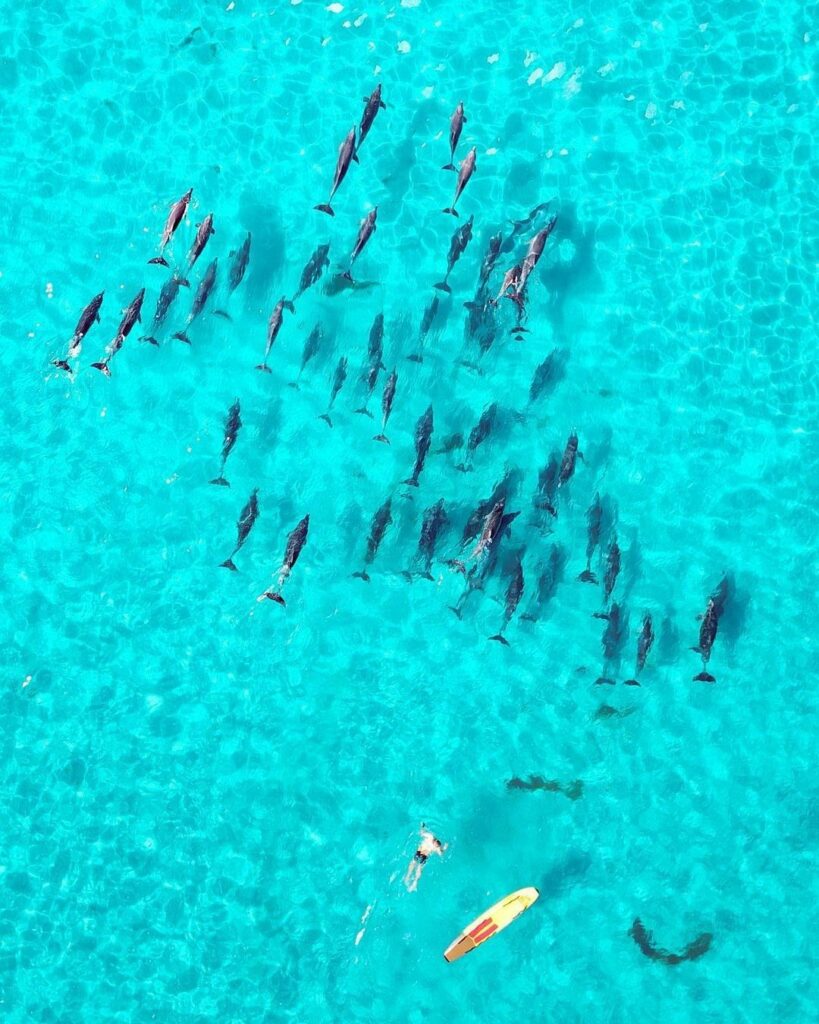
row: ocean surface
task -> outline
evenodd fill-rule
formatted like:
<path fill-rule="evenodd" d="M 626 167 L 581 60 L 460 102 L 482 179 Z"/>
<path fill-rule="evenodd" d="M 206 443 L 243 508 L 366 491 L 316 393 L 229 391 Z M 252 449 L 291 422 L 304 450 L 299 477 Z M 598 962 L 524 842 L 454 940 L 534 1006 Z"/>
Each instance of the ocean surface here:
<path fill-rule="evenodd" d="M 819 488 L 817 10 L 797 3 L 509 3 L 137 2 L 35 0 L 0 4 L 0 285 L 4 670 L 0 714 L 0 1015 L 5 1021 L 340 1022 L 814 1022 L 819 995 L 816 565 Z M 493 294 L 536 230 L 511 228 L 541 202 L 559 219 L 527 288 L 527 333 L 517 340 L 513 303 L 501 300 L 494 343 L 481 357 L 464 324 L 491 236 L 512 239 L 489 280 Z M 469 556 L 462 525 L 505 476 L 512 525 L 497 543 L 495 570 L 453 615 L 466 581 L 446 561 Z M 615 530 L 623 558 L 613 596 L 629 626 L 619 651 L 604 659 L 603 587 L 584 584 L 587 510 L 598 492 L 606 507 L 603 555 Z M 142 342 L 169 271 L 146 261 L 157 253 L 169 205 L 191 187 L 194 199 L 166 254 L 180 264 L 208 212 L 216 229 L 152 345 Z M 449 966 L 441 952 L 485 906 L 527 884 L 541 890 L 533 909 L 466 959 Z M 377 442 L 384 371 L 362 416 L 369 326 L 384 312 L 384 366 L 399 376 L 385 444 Z M 386 106 L 325 215 L 339 145 L 379 82 Z M 576 430 L 583 455 L 551 515 L 532 506 L 539 472 Z M 330 268 L 288 311 L 262 374 L 268 317 L 320 243 L 330 243 Z M 427 579 L 408 580 L 424 511 L 443 498 L 450 518 Z M 476 146 L 477 168 L 450 218 L 449 120 L 461 100 L 467 117 L 455 162 Z M 450 846 L 408 894 L 401 881 L 424 821 Z M 698 618 L 726 572 L 732 585 L 702 684 Z M 672 966 L 645 956 L 628 932 L 638 917 L 660 948 L 678 953 L 703 932 L 713 936 L 704 956 Z M 278 603 L 255 599 L 275 582 L 290 531 L 309 513 L 309 538 Z M 91 367 L 115 335 L 121 311 L 144 286 L 143 319 L 111 361 L 110 380 Z M 439 452 L 447 435 L 470 432 L 489 403 L 499 403 L 494 428 L 461 473 L 465 451 Z M 84 305 L 106 293 L 72 377 L 57 369 Z M 418 489 L 409 488 L 416 422 L 431 403 L 435 433 Z M 189 329 L 190 347 L 177 340 L 203 273 L 218 256 L 217 293 Z M 356 289 L 338 287 L 362 218 L 377 204 L 377 230 L 355 263 Z M 365 580 L 360 579 L 372 516 L 389 496 L 393 518 Z M 237 518 L 256 487 L 260 514 L 231 571 L 218 567 L 235 546 Z M 473 214 L 475 235 L 440 292 L 451 236 Z M 657 634 L 636 688 L 627 686 L 645 613 Z M 526 590 L 499 644 L 506 590 L 518 556 Z M 226 415 L 237 398 L 243 424 L 217 488 Z M 228 297 L 229 256 L 252 233 L 248 274 Z M 532 373 L 553 350 L 558 370 L 530 403 Z M 322 346 L 293 389 L 306 339 L 319 324 Z M 552 556 L 563 566 L 540 604 L 536 580 Z M 335 366 L 344 355 L 348 376 L 325 423 Z M 533 775 L 558 785 L 527 792 L 506 784 Z M 421 322 L 435 295 L 440 301 L 422 343 Z"/>

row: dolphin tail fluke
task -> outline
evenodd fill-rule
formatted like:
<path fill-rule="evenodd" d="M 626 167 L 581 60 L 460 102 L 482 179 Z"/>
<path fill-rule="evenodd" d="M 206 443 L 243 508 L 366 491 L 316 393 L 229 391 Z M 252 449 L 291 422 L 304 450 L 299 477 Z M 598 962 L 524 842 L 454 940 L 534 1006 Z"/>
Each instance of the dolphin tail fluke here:
<path fill-rule="evenodd" d="M 158 256 L 153 258 L 152 258 L 147 261 L 149 265 L 156 264 L 168 267 L 169 265 L 166 259 L 162 256 Z"/>
<path fill-rule="evenodd" d="M 231 556 L 230 558 L 220 564 L 220 567 L 224 567 L 229 569 L 232 571 L 238 571 L 237 567 L 233 561 Z"/>
<path fill-rule="evenodd" d="M 362 407 L 355 410 L 355 413 L 364 415 L 372 419 L 373 415 L 369 410 L 364 407 Z"/>
<path fill-rule="evenodd" d="M 69 363 L 65 360 L 53 360 L 52 365 L 61 369 L 65 370 L 69 375 L 73 375 L 73 371 Z"/>
<path fill-rule="evenodd" d="M 597 584 L 598 581 L 596 575 L 588 568 L 580 573 L 577 577 L 579 581 L 588 583 Z"/>
<path fill-rule="evenodd" d="M 288 386 L 296 390 L 300 390 L 300 385 L 298 381 L 294 380 L 295 381 L 288 382 Z"/>
<path fill-rule="evenodd" d="M 366 582 L 370 582 L 370 577 L 366 570 L 359 571 L 361 572 L 356 572 L 352 574 L 353 578 L 360 578 Z"/>
<path fill-rule="evenodd" d="M 535 622 L 536 618 L 533 614 L 529 613 L 524 613 L 520 616 L 521 620 Z"/>
<path fill-rule="evenodd" d="M 257 364 L 255 368 L 263 372 L 268 373 L 272 372 L 265 362 L 261 364 Z"/>
<path fill-rule="evenodd" d="M 693 652 L 700 654 L 702 653 L 701 647 L 699 646 L 694 646 L 690 648 Z"/>
<path fill-rule="evenodd" d="M 443 165 L 441 169 L 453 171 L 457 170 L 454 164 L 455 163 L 449 163 L 445 165 Z"/>
<path fill-rule="evenodd" d="M 630 686 L 634 686 L 638 687 L 641 685 L 637 679 L 624 679 L 624 685 Z"/>
<path fill-rule="evenodd" d="M 353 283 L 353 277 L 352 279 L 351 269 L 346 270 L 348 271 L 343 272 L 340 276 L 345 279 Z"/>
<path fill-rule="evenodd" d="M 384 433 L 373 436 L 373 440 L 385 443 L 389 446 L 390 442 L 388 438 Z"/>
<path fill-rule="evenodd" d="M 498 641 L 503 645 L 509 647 L 510 645 L 506 638 L 502 634 L 498 633 L 489 637 L 490 640 Z"/>
<path fill-rule="evenodd" d="M 597 612 L 593 613 L 592 617 L 594 618 L 609 621 L 609 616 L 608 612 L 602 611 L 604 612 Z"/>
<path fill-rule="evenodd" d="M 213 315 L 224 319 L 232 322 L 232 317 L 226 311 L 220 310 L 214 310 Z"/>
<path fill-rule="evenodd" d="M 326 422 L 331 429 L 333 425 L 331 418 L 328 413 L 324 413 L 326 414 L 321 414 L 318 418 Z"/>
<path fill-rule="evenodd" d="M 229 481 L 222 476 L 218 476 L 220 477 L 215 478 L 210 481 L 211 484 L 216 485 L 230 487 Z"/>
<path fill-rule="evenodd" d="M 445 280 L 434 284 L 435 289 L 443 291 L 447 293 L 451 293 L 451 288 Z"/>
<path fill-rule="evenodd" d="M 716 682 L 715 677 L 706 671 L 702 671 L 693 677 L 693 681 L 699 681 L 708 683 L 712 683 Z"/>
<path fill-rule="evenodd" d="M 180 278 L 179 281 L 179 285 L 182 287 L 188 288 L 190 287 L 190 283 L 188 279 L 186 278 Z"/>
<path fill-rule="evenodd" d="M 403 481 L 404 484 L 413 487 L 418 487 L 419 485 L 418 476 L 414 476 Z"/>
<path fill-rule="evenodd" d="M 601 676 L 595 680 L 595 685 L 616 685 L 616 681 L 608 677 L 603 677 Z"/>
<path fill-rule="evenodd" d="M 360 161 L 357 154 L 357 148 L 356 150 L 352 155 L 352 161 L 358 163 L 356 164 L 360 164 Z M 360 145 L 362 140 L 359 141 L 359 147 Z"/>
<path fill-rule="evenodd" d="M 425 579 L 431 582 L 434 582 L 434 577 L 432 573 L 428 570 L 420 573 L 421 578 Z"/>
<path fill-rule="evenodd" d="M 446 214 L 450 214 L 456 217 L 460 216 L 459 215 L 454 207 L 449 207 L 451 208 L 446 208 L 441 211 Z"/>
<path fill-rule="evenodd" d="M 110 377 L 111 373 L 107 363 L 108 362 L 103 361 L 99 362 L 95 362 L 90 365 L 95 368 L 101 371 L 106 377 Z"/>
<path fill-rule="evenodd" d="M 286 602 L 281 593 L 274 591 L 265 591 L 264 597 L 277 603 L 283 606 L 286 606 Z"/>
<path fill-rule="evenodd" d="M 334 212 L 330 204 L 326 203 L 315 206 L 314 209 L 325 213 L 331 216 L 334 216 Z"/>
<path fill-rule="evenodd" d="M 413 581 L 413 575 L 412 571 L 408 570 L 404 570 L 399 573 L 406 581 L 412 583 Z"/>
<path fill-rule="evenodd" d="M 462 614 L 461 609 L 456 606 L 448 606 L 449 610 L 453 612 L 460 621 L 462 618 Z"/>
<path fill-rule="evenodd" d="M 143 336 L 138 340 L 144 341 L 156 347 L 159 347 L 159 343 L 158 339 L 153 336 Z"/>
<path fill-rule="evenodd" d="M 284 308 L 288 309 L 291 313 L 295 313 L 295 306 L 293 300 L 285 300 L 283 303 Z"/>
<path fill-rule="evenodd" d="M 189 345 L 191 344 L 190 340 L 187 334 L 183 331 L 174 333 L 172 336 L 173 338 L 181 341 Z"/>

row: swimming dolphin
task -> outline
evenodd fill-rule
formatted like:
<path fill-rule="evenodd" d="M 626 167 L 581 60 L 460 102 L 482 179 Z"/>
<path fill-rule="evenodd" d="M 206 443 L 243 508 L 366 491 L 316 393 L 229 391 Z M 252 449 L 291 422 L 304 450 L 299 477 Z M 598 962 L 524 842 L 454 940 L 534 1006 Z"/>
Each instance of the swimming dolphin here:
<path fill-rule="evenodd" d="M 256 600 L 270 599 L 283 606 L 287 604 L 281 593 L 283 586 L 293 569 L 307 540 L 309 528 L 309 514 L 303 517 L 289 535 L 286 546 L 285 553 L 282 565 L 278 571 L 278 582 L 275 590 L 269 589 L 263 592 Z"/>
<path fill-rule="evenodd" d="M 295 313 L 295 308 L 292 302 L 282 297 L 275 306 L 271 314 L 268 324 L 266 345 L 263 362 L 257 365 L 256 369 L 269 373 L 273 372 L 267 367 L 267 362 L 270 352 L 283 323 L 283 311 L 285 308 Z"/>
<path fill-rule="evenodd" d="M 385 384 L 382 396 L 382 419 L 381 432 L 373 437 L 374 440 L 383 442 L 389 444 L 389 440 L 384 432 L 389 419 L 394 399 L 398 377 L 395 369 L 392 370 Z"/>
<path fill-rule="evenodd" d="M 469 220 L 463 225 L 459 226 L 452 237 L 447 259 L 447 269 L 443 280 L 433 285 L 437 289 L 449 293 L 451 289 L 448 283 L 448 278 L 456 263 L 467 247 L 472 237 L 472 229 L 475 215 L 470 215 Z"/>
<path fill-rule="evenodd" d="M 187 257 L 187 263 L 185 275 L 179 282 L 184 286 L 188 286 L 187 276 L 190 272 L 204 249 L 207 242 L 211 235 L 215 234 L 215 230 L 213 227 L 213 214 L 208 214 L 197 228 L 197 232 Z"/>
<path fill-rule="evenodd" d="M 190 345 L 190 341 L 187 331 L 191 324 L 201 313 L 209 297 L 215 286 L 216 281 L 218 256 L 209 265 L 196 291 L 190 312 L 183 330 L 174 334 L 173 338 L 180 340 Z"/>
<path fill-rule="evenodd" d="M 454 158 L 455 151 L 462 132 L 463 125 L 468 122 L 464 112 L 464 106 L 462 102 L 459 102 L 450 120 L 449 142 L 450 146 L 450 162 L 441 168 L 444 169 L 455 171 Z"/>
<path fill-rule="evenodd" d="M 136 323 L 141 321 L 141 310 L 144 299 L 145 290 L 143 287 L 129 305 L 123 312 L 123 316 L 115 336 L 106 349 L 106 357 L 101 361 L 90 364 L 101 371 L 105 376 L 110 377 L 109 362 L 120 349 Z"/>
<path fill-rule="evenodd" d="M 233 571 L 238 571 L 233 558 L 242 547 L 254 525 L 259 513 L 257 497 L 258 487 L 252 492 L 240 515 L 237 525 L 237 543 L 230 555 L 224 562 L 220 563 L 220 567 L 225 567 Z"/>
<path fill-rule="evenodd" d="M 552 544 L 546 561 L 541 567 L 536 587 L 536 591 L 526 612 L 521 615 L 521 620 L 532 621 L 537 621 L 539 615 L 554 595 L 558 586 L 562 579 L 564 570 L 568 557 L 566 549 L 557 544 Z"/>
<path fill-rule="evenodd" d="M 229 271 L 228 299 L 236 289 L 244 278 L 249 262 L 251 243 L 251 233 L 248 232 L 245 239 L 239 249 L 228 254 L 232 261 Z M 230 316 L 225 310 L 214 310 L 214 315 L 230 320 Z"/>
<path fill-rule="evenodd" d="M 355 261 L 376 229 L 376 224 L 378 208 L 376 205 L 361 222 L 355 244 L 350 259 L 350 263 L 348 269 L 341 275 L 352 283 L 352 268 Z"/>
<path fill-rule="evenodd" d="M 553 451 L 550 455 L 547 463 L 539 472 L 537 489 L 533 498 L 534 509 L 548 511 L 553 517 L 557 517 L 557 509 L 556 505 L 561 459 L 559 451 Z"/>
<path fill-rule="evenodd" d="M 334 402 L 346 379 L 347 373 L 347 358 L 343 355 L 339 360 L 334 375 L 329 402 L 326 412 L 318 417 L 325 421 L 332 429 L 333 425 L 330 415 Z"/>
<path fill-rule="evenodd" d="M 305 368 L 318 352 L 321 344 L 322 336 L 322 330 L 320 324 L 316 324 L 313 328 L 305 342 L 302 353 L 299 371 L 297 377 L 294 381 L 289 382 L 289 386 L 298 390 L 300 379 Z"/>
<path fill-rule="evenodd" d="M 170 241 L 186 213 L 192 196 L 193 189 L 191 188 L 178 200 L 172 204 L 163 232 L 160 244 L 160 255 L 149 260 L 148 264 L 159 264 L 167 267 L 168 263 L 163 254 L 165 248 Z"/>
<path fill-rule="evenodd" d="M 316 206 L 313 208 L 334 217 L 334 212 L 331 206 L 332 199 L 346 176 L 352 161 L 359 162 L 356 153 L 356 130 L 354 126 L 340 145 L 338 153 L 337 163 L 330 195 L 327 203 Z"/>
<path fill-rule="evenodd" d="M 569 437 L 565 448 L 558 476 L 558 488 L 563 486 L 570 480 L 574 473 L 577 459 L 584 459 L 583 454 L 578 449 L 578 439 L 577 434 L 573 431 Z"/>
<path fill-rule="evenodd" d="M 310 287 L 317 282 L 330 262 L 328 255 L 330 247 L 329 242 L 318 246 L 303 269 L 298 289 L 292 300 L 294 302 Z"/>
<path fill-rule="evenodd" d="M 654 640 L 654 634 L 651 614 L 647 613 L 644 617 L 640 633 L 638 637 L 635 674 L 634 678 L 625 680 L 625 685 L 639 686 L 638 677 L 644 666 L 649 652 Z"/>
<path fill-rule="evenodd" d="M 379 83 L 369 97 L 364 97 L 363 100 L 365 107 L 363 112 L 358 134 L 358 141 L 356 147 L 356 153 L 358 152 L 372 125 L 379 110 L 386 109 L 386 105 L 381 98 L 382 85 Z"/>
<path fill-rule="evenodd" d="M 716 681 L 715 677 L 707 672 L 706 667 L 710 658 L 711 650 L 717 635 L 721 611 L 713 597 L 709 597 L 705 612 L 701 617 L 698 646 L 691 648 L 702 656 L 703 670 L 693 678 L 697 681 L 701 681 L 711 683 Z"/>
<path fill-rule="evenodd" d="M 512 576 L 509 583 L 506 594 L 503 623 L 498 633 L 488 638 L 497 641 L 508 647 L 510 643 L 505 639 L 504 632 L 516 610 L 524 591 L 524 577 L 521 559 L 517 555 Z"/>
<path fill-rule="evenodd" d="M 482 413 L 477 424 L 471 429 L 467 442 L 467 452 L 464 463 L 456 467 L 463 472 L 471 471 L 475 451 L 490 434 L 494 426 L 498 410 L 498 403 L 491 403 Z"/>
<path fill-rule="evenodd" d="M 383 358 L 383 347 L 384 315 L 380 311 L 375 317 L 369 333 L 368 348 L 368 359 L 366 372 L 363 376 L 366 386 L 367 392 L 364 406 L 358 408 L 354 412 L 373 417 L 366 406 L 377 382 L 379 372 L 384 369 Z"/>
<path fill-rule="evenodd" d="M 370 578 L 365 568 L 372 564 L 388 527 L 392 523 L 391 510 L 391 501 L 389 497 L 376 512 L 373 518 L 367 544 L 367 550 L 365 556 L 365 567 L 359 572 L 353 573 L 353 576 L 369 582 Z"/>
<path fill-rule="evenodd" d="M 577 576 L 580 581 L 596 584 L 598 579 L 591 569 L 591 560 L 600 540 L 603 515 L 603 506 L 599 494 L 596 493 L 592 504 L 587 511 L 587 535 L 586 558 L 586 568 Z"/>
<path fill-rule="evenodd" d="M 457 210 L 455 209 L 457 202 L 476 169 L 476 147 L 473 147 L 462 162 L 458 174 L 455 193 L 451 206 L 443 210 L 442 212 L 458 216 Z"/>
<path fill-rule="evenodd" d="M 64 370 L 70 374 L 73 372 L 68 360 L 77 358 L 80 354 L 82 342 L 94 322 L 100 322 L 99 311 L 104 298 L 104 292 L 100 292 L 85 306 L 80 316 L 69 344 L 65 359 L 52 361 L 52 364 Z"/>
<path fill-rule="evenodd" d="M 516 289 L 519 283 L 522 272 L 522 265 L 517 264 L 505 272 L 501 287 L 497 295 L 494 299 L 488 299 L 492 305 L 497 306 L 501 297 L 508 295 L 510 289 Z"/>
<path fill-rule="evenodd" d="M 433 409 L 431 404 L 417 422 L 415 433 L 415 443 L 416 459 L 411 477 L 403 482 L 408 486 L 419 487 L 419 478 L 424 466 L 426 457 L 430 447 L 433 430 Z"/>
<path fill-rule="evenodd" d="M 209 481 L 213 484 L 224 486 L 231 486 L 224 476 L 225 463 L 236 442 L 238 433 L 242 425 L 239 399 L 237 398 L 229 410 L 225 425 L 221 457 L 221 466 L 218 478 Z"/>
<path fill-rule="evenodd" d="M 429 305 L 425 308 L 419 330 L 419 335 L 418 342 L 419 346 L 417 352 L 408 356 L 408 360 L 419 363 L 423 362 L 424 343 L 437 314 L 439 307 L 439 297 L 435 295 Z"/>
<path fill-rule="evenodd" d="M 518 304 L 522 304 L 524 291 L 529 277 L 534 270 L 543 252 L 545 245 L 557 222 L 557 216 L 551 218 L 546 227 L 536 234 L 530 242 L 528 250 L 521 266 L 521 274 L 513 293 L 507 296 Z"/>
<path fill-rule="evenodd" d="M 165 281 L 159 295 L 151 327 L 151 334 L 144 336 L 139 340 L 144 340 L 158 347 L 159 342 L 156 336 L 158 329 L 164 321 L 170 307 L 178 295 L 181 281 L 175 273 Z"/>
<path fill-rule="evenodd" d="M 493 271 L 500 253 L 502 239 L 502 235 L 499 233 L 490 238 L 489 245 L 480 269 L 479 278 L 479 285 L 486 285 Z"/>
<path fill-rule="evenodd" d="M 444 500 L 440 499 L 434 505 L 427 508 L 423 516 L 416 560 L 423 558 L 425 568 L 418 574 L 426 579 L 432 581 L 433 577 L 430 570 L 436 544 L 439 534 L 449 521 L 445 508 Z M 407 570 L 402 575 L 411 581 L 413 576 L 413 570 Z"/>
<path fill-rule="evenodd" d="M 621 552 L 617 540 L 616 534 L 614 534 L 610 543 L 607 555 L 607 559 L 606 570 L 604 578 L 604 601 L 607 603 L 614 589 L 621 565 Z"/>
<path fill-rule="evenodd" d="M 598 616 L 607 620 L 607 625 L 601 639 L 606 664 L 619 659 L 623 644 L 628 632 L 628 616 L 617 602 L 613 602 L 609 611 Z M 615 680 L 605 675 L 597 678 L 596 683 L 614 685 Z"/>

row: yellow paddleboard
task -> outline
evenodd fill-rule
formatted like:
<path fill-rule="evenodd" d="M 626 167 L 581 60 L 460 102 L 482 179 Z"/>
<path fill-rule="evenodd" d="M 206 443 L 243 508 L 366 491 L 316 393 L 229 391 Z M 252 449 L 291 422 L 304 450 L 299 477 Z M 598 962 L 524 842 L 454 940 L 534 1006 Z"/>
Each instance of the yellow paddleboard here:
<path fill-rule="evenodd" d="M 535 887 L 526 887 L 513 892 L 496 903 L 468 925 L 444 952 L 444 957 L 449 963 L 457 960 L 483 943 L 493 935 L 505 928 L 533 904 L 538 899 L 539 893 Z"/>

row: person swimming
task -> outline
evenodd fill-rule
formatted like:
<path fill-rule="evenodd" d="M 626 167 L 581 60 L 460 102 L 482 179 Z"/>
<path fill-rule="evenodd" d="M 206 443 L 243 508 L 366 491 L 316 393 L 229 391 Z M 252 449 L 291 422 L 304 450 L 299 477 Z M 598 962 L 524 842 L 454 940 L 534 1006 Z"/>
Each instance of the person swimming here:
<path fill-rule="evenodd" d="M 433 853 L 442 856 L 449 844 L 444 844 L 427 829 L 423 822 L 419 830 L 420 840 L 412 859 L 409 863 L 404 879 L 404 883 L 408 891 L 412 892 L 416 890 L 423 868 L 429 858 Z"/>

